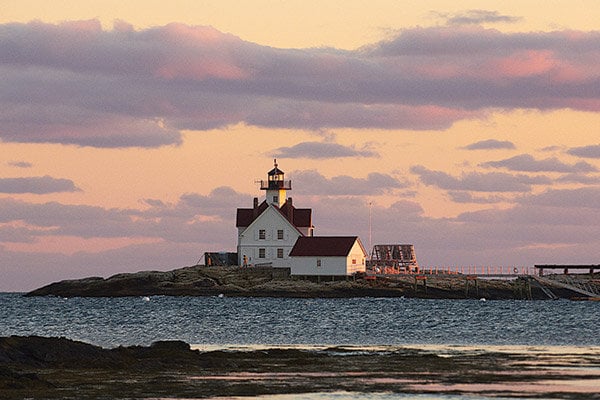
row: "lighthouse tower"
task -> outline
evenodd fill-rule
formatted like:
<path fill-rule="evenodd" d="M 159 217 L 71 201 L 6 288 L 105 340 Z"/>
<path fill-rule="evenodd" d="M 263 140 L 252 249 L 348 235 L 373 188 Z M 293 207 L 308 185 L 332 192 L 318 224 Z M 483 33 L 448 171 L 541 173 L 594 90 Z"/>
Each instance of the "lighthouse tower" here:
<path fill-rule="evenodd" d="M 236 227 L 238 231 L 238 261 L 240 266 L 261 265 L 270 265 L 276 267 L 289 267 L 289 253 L 300 236 L 313 236 L 314 227 L 312 223 L 312 210 L 308 208 L 297 208 L 293 205 L 292 198 L 287 198 L 287 191 L 291 189 L 291 182 L 285 179 L 284 172 L 279 169 L 276 160 L 274 160 L 274 168 L 268 172 L 267 180 L 260 180 L 260 189 L 265 191 L 266 199 L 259 203 L 258 197 L 253 198 L 253 208 L 238 208 L 236 216 Z"/>
<path fill-rule="evenodd" d="M 286 191 L 291 189 L 291 180 L 284 180 L 284 172 L 279 169 L 276 159 L 274 161 L 274 168 L 268 172 L 268 179 L 265 181 L 261 179 L 261 190 L 266 190 L 266 201 L 268 204 L 272 204 L 280 208 L 285 204 L 287 197 Z"/>

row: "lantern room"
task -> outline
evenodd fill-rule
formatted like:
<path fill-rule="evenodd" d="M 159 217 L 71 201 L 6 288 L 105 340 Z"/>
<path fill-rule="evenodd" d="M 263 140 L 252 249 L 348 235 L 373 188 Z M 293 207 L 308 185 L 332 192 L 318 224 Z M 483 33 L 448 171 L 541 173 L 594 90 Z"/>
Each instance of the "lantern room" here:
<path fill-rule="evenodd" d="M 284 180 L 284 172 L 279 169 L 276 159 L 274 161 L 274 168 L 268 172 L 268 177 L 267 181 L 261 180 L 261 190 L 266 190 L 266 199 L 267 203 L 276 205 L 277 207 L 281 207 L 285 203 L 287 196 L 286 190 L 291 190 L 291 180 Z"/>

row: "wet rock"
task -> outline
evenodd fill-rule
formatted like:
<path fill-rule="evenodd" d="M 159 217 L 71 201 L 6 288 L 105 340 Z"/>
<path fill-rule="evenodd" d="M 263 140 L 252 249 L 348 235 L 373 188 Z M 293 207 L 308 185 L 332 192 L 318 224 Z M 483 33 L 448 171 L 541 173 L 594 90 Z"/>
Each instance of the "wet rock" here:
<path fill-rule="evenodd" d="M 203 278 L 193 282 L 193 286 L 198 287 L 213 287 L 217 286 L 217 284 L 215 280 L 210 278 Z"/>
<path fill-rule="evenodd" d="M 63 338 L 23 337 L 0 337 L 0 398 L 5 399 L 43 399 L 184 398 L 236 397 L 245 395 L 288 394 L 341 391 L 366 393 L 439 394 L 440 388 L 454 395 L 473 395 L 473 390 L 487 386 L 486 395 L 506 397 L 587 399 L 598 398 L 596 388 L 591 385 L 576 387 L 570 393 L 547 392 L 555 389 L 544 383 L 554 380 L 580 382 L 583 378 L 594 382 L 600 378 L 597 368 L 600 362 L 599 354 L 553 353 L 544 350 L 517 353 L 451 348 L 442 356 L 439 349 L 427 350 L 416 347 L 397 347 L 368 349 L 343 346 L 315 349 L 266 348 L 262 350 L 218 351 L 198 352 L 182 341 L 161 341 L 148 346 L 135 346 L 106 349 Z M 518 383 L 533 382 L 529 388 Z M 574 357 L 578 357 L 578 364 L 573 364 Z"/>
<path fill-rule="evenodd" d="M 40 378 L 38 374 L 34 373 L 23 373 L 14 371 L 7 367 L 0 366 L 0 391 L 9 390 L 19 390 L 44 389 L 53 388 L 56 386 Z"/>
<path fill-rule="evenodd" d="M 149 348 L 162 351 L 171 351 L 177 353 L 190 351 L 190 345 L 184 341 L 176 340 L 170 341 L 157 341 L 153 343 Z"/>

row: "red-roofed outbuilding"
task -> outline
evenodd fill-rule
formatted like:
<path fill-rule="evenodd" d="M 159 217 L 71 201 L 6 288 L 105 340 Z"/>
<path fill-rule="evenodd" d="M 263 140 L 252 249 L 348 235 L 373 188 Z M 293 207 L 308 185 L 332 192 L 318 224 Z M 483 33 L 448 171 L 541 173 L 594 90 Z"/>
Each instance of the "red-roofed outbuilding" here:
<path fill-rule="evenodd" d="M 346 276 L 351 275 L 357 272 L 365 272 L 367 254 L 360 240 L 357 236 L 316 236 L 312 237 L 299 237 L 296 242 L 290 253 L 291 263 L 291 274 L 298 276 Z"/>

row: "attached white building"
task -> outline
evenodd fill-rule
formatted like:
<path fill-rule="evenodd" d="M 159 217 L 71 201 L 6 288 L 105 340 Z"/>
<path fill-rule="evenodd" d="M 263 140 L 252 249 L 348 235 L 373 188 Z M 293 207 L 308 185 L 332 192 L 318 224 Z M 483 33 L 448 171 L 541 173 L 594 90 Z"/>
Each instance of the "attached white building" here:
<path fill-rule="evenodd" d="M 291 190 L 291 181 L 284 179 L 284 173 L 279 169 L 275 160 L 273 169 L 268 172 L 268 181 L 261 181 L 261 189 L 266 191 L 265 200 L 259 204 L 258 198 L 254 198 L 253 208 L 237 208 L 236 225 L 238 229 L 238 261 L 240 266 L 261 265 L 271 265 L 275 267 L 290 267 L 290 260 L 289 253 L 299 237 L 312 236 L 314 228 L 312 224 L 312 210 L 294 208 L 291 198 L 287 198 L 287 190 Z"/>
<path fill-rule="evenodd" d="M 357 236 L 325 236 L 317 237 L 299 237 L 296 242 L 290 253 L 291 276 L 346 276 L 351 275 L 357 272 L 365 272 L 367 254 L 360 240 Z"/>

